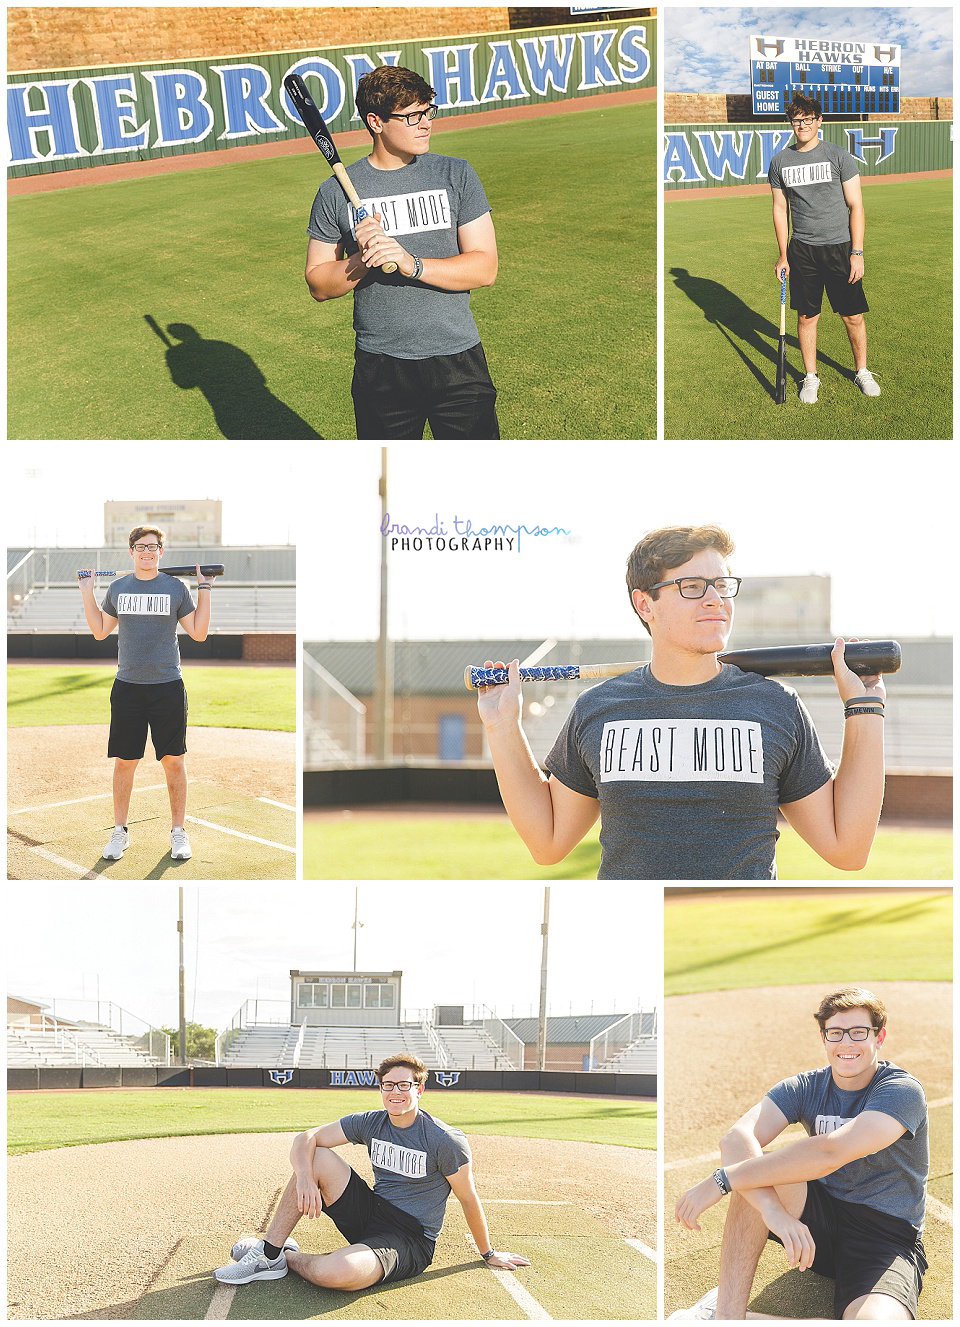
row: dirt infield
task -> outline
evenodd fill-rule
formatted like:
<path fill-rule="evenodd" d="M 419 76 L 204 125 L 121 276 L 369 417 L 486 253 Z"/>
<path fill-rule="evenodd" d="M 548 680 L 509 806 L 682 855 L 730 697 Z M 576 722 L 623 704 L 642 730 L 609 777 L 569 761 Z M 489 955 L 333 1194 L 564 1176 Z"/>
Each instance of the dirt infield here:
<path fill-rule="evenodd" d="M 290 1133 L 127 1141 L 35 1153 L 8 1159 L 9 1291 L 11 1317 L 18 1319 L 192 1319 L 214 1316 L 212 1268 L 228 1260 L 230 1244 L 238 1235 L 263 1229 L 289 1174 Z M 656 1244 L 656 1159 L 653 1152 L 601 1145 L 478 1135 L 471 1137 L 478 1186 L 498 1247 L 508 1246 L 511 1234 L 522 1228 L 523 1238 L 557 1242 L 556 1205 L 609 1236 Z M 494 1316 L 472 1312 L 471 1287 L 493 1285 L 474 1274 L 486 1271 L 467 1255 L 458 1203 L 451 1199 L 437 1257 L 451 1260 L 440 1291 L 450 1312 L 425 1312 L 424 1317 L 453 1318 Z M 248 1311 L 255 1301 L 248 1293 L 245 1308 L 229 1316 L 315 1317 L 320 1293 L 291 1276 L 283 1284 L 286 1300 L 272 1299 L 279 1306 L 296 1293 L 315 1311 Z M 364 1312 L 349 1311 L 356 1296 L 342 1297 L 345 1317 L 413 1317 L 376 1286 Z M 307 1251 L 323 1251 L 339 1240 L 328 1221 L 300 1222 L 295 1236 Z M 367 1180 L 370 1165 L 361 1147 L 341 1153 Z M 577 1268 L 578 1280 L 589 1282 L 588 1241 L 583 1240 Z M 395 1298 L 420 1294 L 420 1279 L 388 1289 Z M 540 1224 L 530 1231 L 530 1199 L 544 1203 Z M 546 1257 L 527 1283 L 551 1275 Z M 241 1288 L 238 1294 L 275 1289 L 272 1284 Z M 549 1286 L 530 1291 L 542 1301 Z"/>
<path fill-rule="evenodd" d="M 670 997 L 665 1004 L 663 1036 L 665 1051 L 664 1149 L 665 1177 L 666 1313 L 689 1304 L 715 1284 L 723 1205 L 707 1210 L 701 1234 L 679 1231 L 671 1215 L 677 1196 L 713 1169 L 722 1132 L 782 1078 L 823 1064 L 813 1014 L 826 988 L 822 985 L 772 987 Z M 882 1056 L 906 1069 L 922 1082 L 930 1111 L 931 1160 L 927 1226 L 924 1236 L 930 1266 L 920 1307 L 920 1318 L 949 1318 L 952 1295 L 952 984 L 944 982 L 869 982 L 889 1010 L 888 1036 Z M 802 1317 L 830 1315 L 827 1281 L 812 1274 L 791 1282 L 783 1258 L 770 1247 L 765 1251 L 755 1285 L 754 1310 Z M 793 1127 L 784 1137 L 803 1136 Z M 803 1297 L 791 1298 L 801 1285 Z"/>
<path fill-rule="evenodd" d="M 102 824 L 111 821 L 110 792 L 113 763 L 106 758 L 108 725 L 70 725 L 55 727 L 28 727 L 7 729 L 7 770 L 9 825 L 7 841 L 9 879 L 38 879 L 38 868 L 33 839 L 47 840 L 52 831 L 38 835 L 18 812 L 62 802 L 75 802 L 68 812 L 78 814 L 85 808 L 79 799 L 90 798 L 86 806 L 96 843 L 83 843 L 84 861 L 90 860 L 89 851 L 100 846 Z M 188 732 L 187 774 L 195 790 L 204 785 L 207 805 L 218 800 L 208 795 L 211 787 L 226 790 L 232 798 L 269 799 L 294 807 L 297 803 L 296 734 L 261 730 L 191 727 Z M 130 813 L 135 819 L 148 805 L 163 803 L 163 774 L 148 743 L 146 756 L 138 768 Z M 45 858 L 42 879 L 76 879 L 76 874 Z M 187 815 L 193 811 L 188 787 Z"/>

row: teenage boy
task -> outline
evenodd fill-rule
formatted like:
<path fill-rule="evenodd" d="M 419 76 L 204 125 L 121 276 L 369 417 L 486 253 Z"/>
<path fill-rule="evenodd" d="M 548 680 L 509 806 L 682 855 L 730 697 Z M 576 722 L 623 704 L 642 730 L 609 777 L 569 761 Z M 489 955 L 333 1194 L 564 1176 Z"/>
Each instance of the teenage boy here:
<path fill-rule="evenodd" d="M 796 140 L 772 158 L 767 175 L 772 190 L 773 222 L 778 248 L 775 272 L 778 283 L 786 273 L 790 278 L 790 306 L 797 312 L 799 344 L 805 372 L 798 399 L 805 404 L 816 404 L 820 381 L 816 374 L 817 330 L 824 288 L 834 312 L 843 318 L 856 368 L 855 382 L 864 396 L 880 396 L 880 387 L 867 367 L 867 340 L 864 316 L 869 307 L 861 285 L 864 272 L 864 212 L 858 166 L 852 155 L 833 143 L 819 139 L 823 116 L 819 102 L 796 95 L 785 110 Z"/>
<path fill-rule="evenodd" d="M 478 1250 L 487 1266 L 508 1269 L 530 1265 L 527 1259 L 509 1252 L 494 1252 L 472 1174 L 470 1148 L 462 1132 L 419 1109 L 428 1070 L 416 1056 L 399 1053 L 384 1060 L 376 1071 L 383 1108 L 354 1114 L 297 1135 L 289 1155 L 293 1171 L 264 1238 L 246 1236 L 231 1248 L 233 1262 L 213 1272 L 218 1281 L 233 1285 L 284 1278 L 289 1268 L 314 1285 L 348 1291 L 416 1276 L 431 1264 L 450 1191 L 457 1197 Z M 302 1215 L 312 1219 L 326 1212 L 348 1244 L 330 1254 L 304 1254 L 289 1236 Z M 367 1147 L 374 1174 L 373 1189 L 333 1150 L 350 1142 Z"/>
<path fill-rule="evenodd" d="M 470 305 L 470 290 L 494 284 L 498 266 L 497 245 L 488 201 L 475 171 L 464 161 L 429 152 L 434 91 L 417 73 L 402 67 L 380 66 L 359 79 L 355 104 L 373 140 L 372 154 L 347 168 L 360 198 L 370 202 L 374 213 L 358 223 L 335 178 L 325 180 L 317 193 L 309 221 L 305 278 L 312 297 L 319 302 L 353 293 L 356 346 L 352 390 L 358 439 L 421 439 L 427 421 L 435 439 L 498 439 L 495 393 Z M 398 269 L 387 276 L 380 268 L 392 262 Z"/>
<path fill-rule="evenodd" d="M 735 596 L 741 581 L 730 574 L 728 560 L 735 546 L 725 530 L 714 526 L 670 527 L 647 533 L 629 556 L 626 578 L 632 606 L 652 640 L 651 663 L 582 692 L 545 763 L 549 776 L 542 774 L 523 734 L 518 661 L 509 664 L 509 683 L 480 689 L 478 702 L 505 809 L 538 864 L 559 863 L 600 817 L 600 879 L 774 879 L 778 808 L 801 837 L 835 868 L 852 870 L 864 867 L 878 824 L 884 785 L 882 726 L 884 687 L 878 676 L 860 678 L 845 665 L 841 639 L 832 654 L 835 680 L 846 715 L 841 762 L 833 771 L 806 711 L 795 691 L 781 683 L 719 662 L 732 627 Z"/>
<path fill-rule="evenodd" d="M 148 729 L 165 777 L 171 810 L 170 852 L 173 859 L 190 859 L 191 849 L 184 827 L 187 785 L 184 758 L 186 750 L 187 697 L 181 673 L 177 633 L 178 623 L 193 640 L 204 641 L 209 628 L 212 581 L 203 577 L 197 565 L 197 604 L 180 578 L 165 575 L 160 568 L 165 532 L 153 525 L 134 527 L 128 539 L 133 572 L 111 582 L 100 607 L 93 593 L 94 571 L 77 572 L 87 625 L 96 639 L 102 640 L 118 627 L 118 669 L 110 696 L 111 715 L 107 758 L 114 758 L 113 787 L 114 828 L 101 856 L 111 861 L 121 858 L 129 843 L 127 820 L 136 767 L 144 754 Z"/>
<path fill-rule="evenodd" d="M 720 1140 L 720 1168 L 684 1194 L 675 1207 L 676 1220 L 687 1229 L 698 1230 L 701 1212 L 729 1195 L 720 1256 L 719 1285 L 690 1309 L 672 1314 L 672 1318 L 732 1320 L 777 1316 L 747 1312 L 747 1303 L 762 1250 L 769 1237 L 783 1245 L 789 1266 L 812 1270 L 835 1280 L 834 1312 L 836 1320 L 914 1320 L 926 1265 L 922 1241 L 928 1159 L 927 1109 L 921 1084 L 904 1070 L 877 1056 L 886 1038 L 886 1009 L 872 991 L 846 986 L 824 998 L 815 1015 L 828 1067 L 798 1074 L 777 1084 Z M 800 1122 L 809 1137 L 767 1154 L 763 1152 L 790 1124 Z"/>

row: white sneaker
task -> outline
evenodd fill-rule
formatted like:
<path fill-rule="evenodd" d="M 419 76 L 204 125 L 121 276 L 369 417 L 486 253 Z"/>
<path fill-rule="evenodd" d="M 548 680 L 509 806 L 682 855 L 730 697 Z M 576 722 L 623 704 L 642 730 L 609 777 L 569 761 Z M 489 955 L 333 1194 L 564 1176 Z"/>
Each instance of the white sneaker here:
<path fill-rule="evenodd" d="M 679 1310 L 670 1315 L 668 1320 L 714 1320 L 718 1295 L 718 1286 L 704 1294 L 690 1309 Z"/>
<path fill-rule="evenodd" d="M 820 385 L 820 380 L 816 374 L 806 374 L 801 385 L 799 392 L 799 401 L 804 404 L 816 404 Z"/>
<path fill-rule="evenodd" d="M 172 829 L 170 834 L 171 842 L 170 854 L 173 859 L 189 859 L 193 855 L 184 827 L 177 827 Z"/>
<path fill-rule="evenodd" d="M 253 1248 L 262 1251 L 264 1242 L 263 1237 L 247 1236 L 240 1239 L 232 1246 L 230 1255 L 232 1260 L 238 1262 Z M 287 1238 L 282 1247 L 282 1251 L 299 1251 L 299 1244 L 292 1238 Z"/>
<path fill-rule="evenodd" d="M 129 835 L 127 829 L 121 826 L 115 826 L 107 843 L 101 855 L 104 860 L 120 860 L 129 843 Z"/>
<path fill-rule="evenodd" d="M 881 389 L 874 376 L 868 369 L 864 368 L 857 372 L 854 381 L 864 395 L 870 397 L 878 397 L 881 393 Z"/>
<path fill-rule="evenodd" d="M 214 1277 L 221 1283 L 236 1285 L 243 1285 L 255 1280 L 269 1280 L 280 1279 L 286 1276 L 288 1270 L 285 1255 L 282 1251 L 275 1260 L 268 1259 L 262 1251 L 262 1242 L 258 1241 L 239 1261 L 232 1262 L 214 1271 Z"/>

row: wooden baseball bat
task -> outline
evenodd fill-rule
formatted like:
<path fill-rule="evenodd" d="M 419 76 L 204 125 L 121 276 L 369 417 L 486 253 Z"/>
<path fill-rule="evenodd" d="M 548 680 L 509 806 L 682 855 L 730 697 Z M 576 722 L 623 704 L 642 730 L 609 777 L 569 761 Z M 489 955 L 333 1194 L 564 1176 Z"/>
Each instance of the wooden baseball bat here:
<path fill-rule="evenodd" d="M 833 674 L 831 655 L 833 643 L 755 648 L 723 652 L 717 656 L 721 662 L 734 665 L 742 670 L 768 676 L 828 676 Z M 898 642 L 891 640 L 846 642 L 844 651 L 845 663 L 859 676 L 896 672 L 901 666 L 901 649 Z M 641 667 L 643 662 L 635 662 L 520 668 L 520 681 L 560 681 L 602 679 L 617 677 Z M 506 684 L 509 679 L 507 669 L 486 669 L 469 666 L 464 670 L 464 685 L 468 690 L 486 686 Z"/>
<path fill-rule="evenodd" d="M 368 210 L 363 206 L 355 188 L 340 158 L 329 131 L 301 76 L 293 74 L 284 78 L 284 86 L 299 117 L 318 148 L 327 160 L 345 195 L 355 211 L 358 222 L 369 215 Z M 384 274 L 391 274 L 397 270 L 397 264 L 391 260 L 379 267 Z"/>
<path fill-rule="evenodd" d="M 167 567 L 163 566 L 158 567 L 158 571 L 164 574 L 175 576 L 188 577 L 196 574 L 196 564 L 192 565 Z M 200 564 L 200 571 L 203 576 L 214 577 L 224 575 L 224 564 Z M 111 577 L 129 575 L 133 568 L 129 568 L 124 571 L 106 570 L 95 570 L 92 575 L 99 577 Z M 77 570 L 78 579 L 85 579 L 90 573 L 84 570 Z"/>

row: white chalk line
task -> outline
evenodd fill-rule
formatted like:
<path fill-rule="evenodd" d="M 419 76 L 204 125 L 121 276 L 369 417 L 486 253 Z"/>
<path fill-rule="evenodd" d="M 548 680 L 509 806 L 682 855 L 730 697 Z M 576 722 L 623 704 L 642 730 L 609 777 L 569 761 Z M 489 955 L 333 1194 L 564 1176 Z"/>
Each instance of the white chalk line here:
<path fill-rule="evenodd" d="M 25 814 L 38 811 L 43 811 L 112 797 L 112 792 L 107 792 L 74 799 L 20 809 L 11 811 L 11 815 Z M 151 791 L 165 789 L 166 784 L 146 786 L 137 790 L 139 792 Z"/>
<path fill-rule="evenodd" d="M 39 846 L 32 846 L 30 851 L 48 861 L 76 874 L 82 879 L 93 880 L 99 880 L 105 877 L 90 869 L 54 854 Z"/>
<path fill-rule="evenodd" d="M 296 848 L 245 833 L 192 816 L 187 815 L 184 820 L 201 826 L 252 842 L 257 843 L 294 854 L 296 853 Z"/>
<path fill-rule="evenodd" d="M 204 1317 L 204 1321 L 222 1321 L 227 1319 L 237 1287 L 217 1283 L 216 1288 L 209 1307 Z"/>
<path fill-rule="evenodd" d="M 638 1251 L 650 1260 L 656 1264 L 659 1263 L 659 1254 L 639 1239 L 629 1238 L 624 1238 L 624 1242 Z"/>
<path fill-rule="evenodd" d="M 488 1268 L 529 1320 L 553 1321 L 552 1317 L 526 1289 L 516 1279 L 512 1273 L 505 1269 Z M 464 1237 L 469 1246 L 479 1255 L 476 1244 L 468 1233 Z"/>
<path fill-rule="evenodd" d="M 555 1206 L 561 1205 L 572 1206 L 575 1204 L 570 1200 L 550 1200 L 534 1199 L 530 1200 L 501 1198 L 492 1198 L 484 1197 L 484 1203 L 488 1205 L 492 1203 L 514 1205 Z"/>
<path fill-rule="evenodd" d="M 255 800 L 292 812 L 296 812 L 296 807 L 265 797 L 259 797 Z"/>

